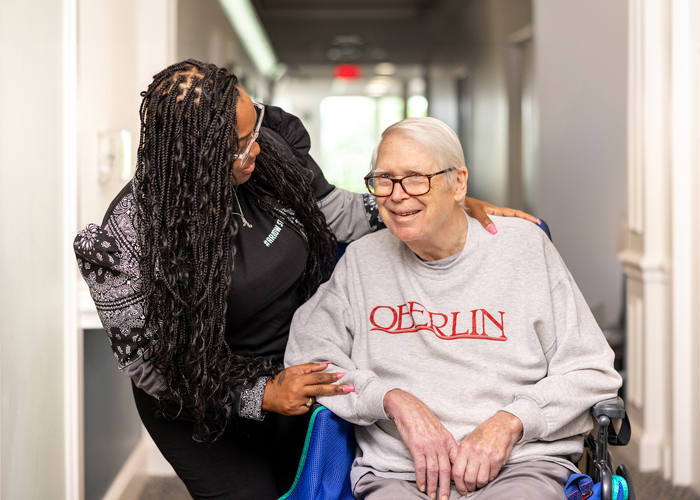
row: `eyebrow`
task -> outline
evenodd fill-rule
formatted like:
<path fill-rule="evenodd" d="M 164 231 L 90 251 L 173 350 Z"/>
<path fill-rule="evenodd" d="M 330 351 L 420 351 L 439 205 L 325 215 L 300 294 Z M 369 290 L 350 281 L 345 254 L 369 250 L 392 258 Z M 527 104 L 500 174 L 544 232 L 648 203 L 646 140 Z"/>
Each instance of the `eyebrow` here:
<path fill-rule="evenodd" d="M 416 168 L 408 170 L 406 176 L 415 174 L 426 175 L 427 175 L 425 171 L 416 169 L 414 169 Z M 390 172 L 386 170 L 380 169 L 376 169 L 375 168 L 374 173 L 379 174 L 386 174 L 395 175 Z"/>
<path fill-rule="evenodd" d="M 250 132 L 244 136 L 238 136 L 238 141 L 245 139 L 251 136 L 253 132 L 252 131 Z"/>

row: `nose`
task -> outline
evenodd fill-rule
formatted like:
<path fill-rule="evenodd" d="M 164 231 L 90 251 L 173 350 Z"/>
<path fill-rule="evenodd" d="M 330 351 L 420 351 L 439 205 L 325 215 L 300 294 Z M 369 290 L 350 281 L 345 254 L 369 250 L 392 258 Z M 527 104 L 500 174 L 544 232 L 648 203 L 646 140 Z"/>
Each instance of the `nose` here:
<path fill-rule="evenodd" d="M 395 182 L 393 188 L 390 198 L 393 202 L 400 202 L 405 200 L 411 197 L 404 190 L 400 182 Z"/>
<path fill-rule="evenodd" d="M 246 164 L 247 163 L 251 160 L 255 160 L 255 157 L 259 155 L 260 153 L 260 143 L 259 145 L 257 140 L 253 143 L 253 147 L 250 148 L 250 153 L 248 153 L 248 160 L 246 160 Z"/>

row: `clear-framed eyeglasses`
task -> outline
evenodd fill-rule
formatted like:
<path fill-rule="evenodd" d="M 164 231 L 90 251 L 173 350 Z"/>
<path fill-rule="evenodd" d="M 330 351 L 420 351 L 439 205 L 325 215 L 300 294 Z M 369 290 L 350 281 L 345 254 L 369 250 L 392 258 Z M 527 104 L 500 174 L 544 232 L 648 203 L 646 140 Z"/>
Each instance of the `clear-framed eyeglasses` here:
<path fill-rule="evenodd" d="M 393 178 L 388 174 L 379 174 L 371 173 L 364 177 L 365 183 L 367 188 L 370 193 L 377 197 L 387 197 L 392 194 L 396 183 L 400 184 L 405 193 L 411 196 L 418 196 L 426 194 L 431 190 L 431 179 L 436 176 L 452 171 L 456 170 L 455 166 L 432 174 L 413 174 L 400 178 Z"/>
<path fill-rule="evenodd" d="M 246 161 L 254 144 L 257 139 L 259 135 L 263 120 L 265 109 L 263 104 L 254 102 L 253 105 L 255 106 L 257 113 L 257 120 L 254 129 L 251 133 L 245 148 L 242 153 L 236 155 L 236 160 L 241 158 L 241 165 Z"/>

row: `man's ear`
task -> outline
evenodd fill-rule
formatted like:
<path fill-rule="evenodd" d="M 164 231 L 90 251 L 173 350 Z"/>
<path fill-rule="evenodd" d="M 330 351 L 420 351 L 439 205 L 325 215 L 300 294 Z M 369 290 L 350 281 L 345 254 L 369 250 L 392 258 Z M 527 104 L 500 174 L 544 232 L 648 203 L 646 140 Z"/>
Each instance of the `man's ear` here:
<path fill-rule="evenodd" d="M 461 201 L 466 195 L 467 190 L 468 170 L 465 166 L 460 166 L 462 167 L 457 167 L 457 171 L 455 191 L 455 201 Z"/>

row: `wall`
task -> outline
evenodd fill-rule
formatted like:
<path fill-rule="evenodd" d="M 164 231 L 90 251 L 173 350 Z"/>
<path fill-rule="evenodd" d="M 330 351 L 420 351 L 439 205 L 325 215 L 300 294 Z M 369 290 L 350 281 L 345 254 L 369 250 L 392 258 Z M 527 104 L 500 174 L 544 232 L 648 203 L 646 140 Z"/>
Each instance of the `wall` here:
<path fill-rule="evenodd" d="M 132 157 L 134 157 L 139 134 L 139 91 L 145 88 L 146 82 L 138 82 L 138 31 L 137 26 L 138 0 L 94 2 L 82 0 L 79 4 L 79 48 L 78 83 L 80 90 L 78 102 L 79 178 L 79 228 L 91 222 L 101 224 L 103 215 L 109 204 L 126 182 L 119 175 L 118 158 L 114 159 L 111 170 L 102 182 L 98 181 L 98 168 L 101 154 L 108 153 L 105 149 L 100 150 L 100 133 L 118 134 L 121 129 L 130 132 L 132 139 Z M 112 137 L 112 153 L 116 154 L 118 150 L 117 137 Z"/>
<path fill-rule="evenodd" d="M 621 265 L 616 259 L 621 221 L 625 213 L 626 199 L 625 167 L 626 163 L 627 29 L 627 5 L 625 0 L 534 0 L 535 79 L 539 105 L 539 194 L 535 204 L 538 216 L 545 219 L 553 229 L 554 241 L 601 326 L 616 325 L 620 317 L 623 278 Z"/>
<path fill-rule="evenodd" d="M 177 55 L 179 61 L 192 58 L 211 63 L 224 67 L 234 72 L 254 100 L 267 102 L 270 98 L 271 90 L 268 81 L 258 73 L 228 20 L 218 0 L 178 0 L 178 32 Z"/>
<path fill-rule="evenodd" d="M 104 213 L 114 197 L 133 175 L 140 132 L 139 108 L 141 100 L 140 92 L 146 89 L 152 80 L 152 76 L 175 61 L 176 31 L 176 0 L 78 0 L 78 129 L 79 205 L 78 224 L 80 229 L 90 222 L 101 224 Z M 105 333 L 100 328 L 91 299 L 87 298 L 80 315 L 82 328 L 86 329 L 80 337 L 84 355 L 79 358 L 84 365 L 84 499 L 89 500 L 118 497 L 120 490 L 128 486 L 133 472 L 142 473 L 145 453 L 137 446 L 142 437 L 142 427 L 133 402 L 129 380 L 119 372 Z M 131 155 L 130 172 L 122 173 L 119 136 L 121 130 L 131 134 Z M 77 278 L 82 294 L 87 294 L 86 286 L 81 278 Z M 105 149 L 105 140 L 111 143 L 111 151 Z M 111 168 L 100 173 L 106 162 Z M 112 153 L 115 157 L 110 161 L 104 157 Z"/>
<path fill-rule="evenodd" d="M 62 0 L 38 0 L 34 2 L 0 2 L 0 56 L 3 62 L 0 75 L 7 84 L 0 96 L 0 267 L 0 497 L 7 499 L 61 499 L 65 493 L 63 348 L 64 344 L 64 306 L 63 173 L 63 50 Z"/>
<path fill-rule="evenodd" d="M 692 485 L 700 491 L 700 437 L 697 431 L 700 420 L 700 373 L 697 362 L 700 352 L 700 318 L 697 313 L 700 299 L 700 117 L 700 5 L 682 0 L 629 0 L 629 50 L 628 219 L 625 250 L 618 256 L 624 264 L 627 281 L 629 320 L 627 332 L 630 363 L 627 405 L 633 432 L 633 453 L 641 471 L 658 471 L 678 485 Z"/>
<path fill-rule="evenodd" d="M 131 155 L 133 172 L 140 131 L 139 108 L 141 100 L 140 92 L 146 89 L 153 75 L 174 61 L 175 0 L 108 0 L 98 2 L 79 0 L 78 127 L 80 175 L 79 180 L 79 228 L 90 222 L 101 223 L 103 215 L 109 204 L 130 177 L 122 178 L 119 171 L 119 157 L 115 134 L 123 129 L 131 134 Z M 102 180 L 98 181 L 98 168 L 104 151 L 100 149 L 100 134 L 112 134 L 112 149 L 116 155 L 111 170 Z"/>
<path fill-rule="evenodd" d="M 102 500 L 118 474 L 142 437 L 142 425 L 134 404 L 130 381 L 117 370 L 115 360 L 103 329 L 96 330 L 86 329 L 84 333 L 84 402 L 85 482 L 85 493 L 84 500 Z"/>
<path fill-rule="evenodd" d="M 471 111 L 470 125 L 461 137 L 470 174 L 468 190 L 471 195 L 498 205 L 507 205 L 508 139 L 508 107 L 506 49 L 509 36 L 532 23 L 532 0 L 476 0 L 465 4 L 462 14 L 462 29 L 464 33 L 462 64 L 462 76 L 468 78 L 468 98 Z M 431 115 L 441 119 L 457 130 L 457 107 L 466 103 L 457 103 L 457 79 L 459 72 L 453 63 L 452 72 L 445 74 L 445 67 L 440 71 L 433 67 L 430 88 Z M 443 78 L 436 78 L 441 73 Z"/>

